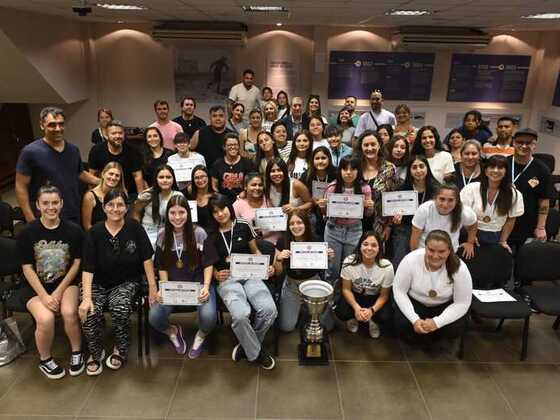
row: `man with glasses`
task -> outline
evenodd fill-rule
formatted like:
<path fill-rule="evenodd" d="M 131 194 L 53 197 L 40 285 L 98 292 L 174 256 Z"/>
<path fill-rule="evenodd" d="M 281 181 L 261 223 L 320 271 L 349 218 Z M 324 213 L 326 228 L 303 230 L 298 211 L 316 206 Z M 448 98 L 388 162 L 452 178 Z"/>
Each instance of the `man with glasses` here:
<path fill-rule="evenodd" d="M 96 186 L 99 182 L 99 178 L 85 171 L 83 167 L 78 147 L 64 140 L 65 118 L 63 110 L 55 107 L 46 107 L 40 111 L 40 127 L 44 134 L 43 138 L 38 139 L 24 147 L 20 153 L 16 167 L 15 191 L 18 203 L 27 222 L 30 222 L 36 218 L 36 211 L 35 204 L 39 188 L 49 182 L 60 190 L 64 204 L 60 218 L 80 224 L 80 194 L 79 181 Z"/>
<path fill-rule="evenodd" d="M 370 95 L 371 110 L 369 112 L 365 112 L 360 116 L 354 135 L 357 139 L 365 130 L 370 130 L 377 131 L 379 126 L 384 124 L 388 124 L 392 126 L 396 126 L 396 119 L 394 114 L 383 108 L 383 97 L 381 91 L 377 90 L 373 90 Z"/>
<path fill-rule="evenodd" d="M 533 157 L 537 142 L 538 135 L 535 130 L 528 128 L 521 128 L 513 136 L 514 155 L 508 158 L 509 168 L 507 177 L 522 195 L 525 209 L 524 214 L 516 219 L 515 225 L 508 241 L 514 252 L 528 240 L 532 238 L 543 241 L 547 240 L 545 226 L 549 208 L 549 200 L 552 196 L 551 177 L 550 171 L 544 163 Z"/>

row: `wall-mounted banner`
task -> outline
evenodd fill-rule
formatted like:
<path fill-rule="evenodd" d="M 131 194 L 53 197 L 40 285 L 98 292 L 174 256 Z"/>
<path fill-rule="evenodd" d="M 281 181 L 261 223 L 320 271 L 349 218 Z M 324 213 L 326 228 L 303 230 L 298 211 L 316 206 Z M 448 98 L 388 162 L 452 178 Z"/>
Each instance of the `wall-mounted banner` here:
<path fill-rule="evenodd" d="M 448 89 L 447 102 L 487 102 L 522 103 L 524 97 L 531 60 L 531 56 L 517 55 L 457 54 L 453 54 Z"/>

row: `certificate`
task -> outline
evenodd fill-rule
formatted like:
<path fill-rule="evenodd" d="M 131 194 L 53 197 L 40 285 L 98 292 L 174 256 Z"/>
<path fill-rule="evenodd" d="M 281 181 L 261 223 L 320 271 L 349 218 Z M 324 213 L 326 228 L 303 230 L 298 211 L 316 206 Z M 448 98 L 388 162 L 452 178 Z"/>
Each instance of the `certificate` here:
<path fill-rule="evenodd" d="M 498 289 L 486 290 L 481 290 L 473 289 L 473 295 L 480 301 L 484 303 L 505 302 L 514 302 L 517 300 L 502 288 Z"/>
<path fill-rule="evenodd" d="M 418 207 L 418 193 L 415 191 L 394 191 L 390 192 L 382 192 L 382 216 L 407 215 L 414 215 Z"/>
<path fill-rule="evenodd" d="M 291 253 L 290 260 L 290 269 L 315 269 L 320 270 L 328 268 L 328 242 L 290 242 L 290 249 Z"/>
<path fill-rule="evenodd" d="M 282 211 L 284 210 L 280 207 L 274 207 L 270 208 L 257 208 L 255 212 L 255 226 L 261 230 L 274 231 L 286 231 L 287 225 L 287 214 Z"/>
<path fill-rule="evenodd" d="M 190 182 L 192 178 L 192 169 L 196 166 L 196 162 L 188 160 L 184 161 L 176 162 L 170 165 L 174 170 L 176 182 Z"/>
<path fill-rule="evenodd" d="M 312 198 L 318 199 L 323 198 L 324 198 L 325 194 L 325 192 L 329 184 L 328 182 L 316 181 L 312 181 Z"/>
<path fill-rule="evenodd" d="M 345 194 L 333 194 L 328 194 L 327 213 L 328 217 L 340 218 L 361 219 L 363 218 L 364 208 L 364 195 L 354 194 L 349 195 Z"/>
<path fill-rule="evenodd" d="M 195 200 L 188 200 L 188 202 L 191 212 L 191 222 L 193 223 L 197 223 L 198 221 L 197 205 L 197 201 Z"/>
<path fill-rule="evenodd" d="M 162 297 L 162 302 L 164 305 L 177 306 L 200 306 L 200 303 L 198 299 L 202 285 L 196 282 L 170 281 L 166 281 L 164 282 L 160 282 L 160 289 Z"/>
<path fill-rule="evenodd" d="M 232 279 L 257 279 L 264 280 L 268 278 L 268 271 L 270 256 L 268 255 L 240 254 L 231 253 L 230 271 Z"/>

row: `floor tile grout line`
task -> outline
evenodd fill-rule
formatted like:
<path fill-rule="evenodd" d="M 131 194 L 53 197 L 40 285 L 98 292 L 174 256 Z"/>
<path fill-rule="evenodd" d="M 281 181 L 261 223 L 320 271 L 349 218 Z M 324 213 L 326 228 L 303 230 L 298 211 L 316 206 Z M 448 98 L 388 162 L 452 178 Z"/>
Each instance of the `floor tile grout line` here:
<path fill-rule="evenodd" d="M 261 367 L 258 367 L 257 370 L 256 386 L 255 395 L 255 399 L 254 416 L 255 420 L 258 418 L 258 401 L 259 391 L 260 381 Z"/>
<path fill-rule="evenodd" d="M 183 356 L 181 367 L 177 376 L 173 390 L 170 397 L 166 411 L 163 417 L 163 419 L 168 419 L 173 403 L 177 393 L 178 387 L 184 368 L 186 362 L 186 358 L 184 357 Z"/>
<path fill-rule="evenodd" d="M 339 404 L 342 420 L 345 420 L 345 415 L 342 398 L 342 391 L 339 378 L 337 367 L 337 362 L 335 358 L 334 346 L 332 338 L 328 338 L 329 345 L 334 372 L 337 391 L 337 396 Z"/>
<path fill-rule="evenodd" d="M 498 392 L 503 399 L 506 404 L 506 405 L 511 412 L 514 417 L 514 418 L 519 419 L 519 415 L 517 413 L 514 409 L 502 388 L 487 365 L 485 368 L 490 378 L 496 387 L 498 391 Z"/>
<path fill-rule="evenodd" d="M 93 382 L 85 398 L 76 415 L 76 419 L 80 417 L 88 402 L 99 380 L 100 375 L 96 375 Z M 82 373 L 87 376 L 87 374 L 86 370 Z M 87 365 L 86 368 L 87 370 Z"/>
<path fill-rule="evenodd" d="M 403 347 L 403 343 L 399 340 L 399 346 L 405 357 L 409 371 L 414 381 L 418 392 L 423 403 L 429 419 L 433 419 L 433 416 L 427 402 L 416 375 L 413 369 L 411 362 L 408 358 L 408 355 Z"/>

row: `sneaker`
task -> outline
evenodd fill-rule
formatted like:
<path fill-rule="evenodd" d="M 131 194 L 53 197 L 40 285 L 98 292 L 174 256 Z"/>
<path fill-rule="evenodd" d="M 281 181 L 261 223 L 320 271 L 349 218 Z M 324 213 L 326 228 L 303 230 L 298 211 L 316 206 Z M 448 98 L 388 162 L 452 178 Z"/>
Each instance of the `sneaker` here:
<path fill-rule="evenodd" d="M 380 337 L 380 329 L 377 323 L 370 319 L 369 322 L 369 333 L 370 337 L 375 339 Z"/>
<path fill-rule="evenodd" d="M 265 350 L 261 348 L 261 352 L 260 352 L 258 357 L 257 357 L 256 361 L 263 369 L 268 370 L 272 370 L 275 366 L 275 361 L 273 357 Z"/>
<path fill-rule="evenodd" d="M 348 331 L 352 333 L 356 333 L 357 332 L 359 328 L 359 324 L 357 320 L 355 318 L 349 319 L 351 320 L 346 321 L 346 327 Z"/>
<path fill-rule="evenodd" d="M 241 345 L 242 344 L 238 344 L 233 348 L 232 355 L 232 360 L 237 362 L 243 359 L 246 359 L 247 357 L 243 348 Z"/>
<path fill-rule="evenodd" d="M 39 368 L 44 375 L 51 379 L 58 379 L 63 378 L 66 374 L 66 370 L 56 363 L 52 357 L 48 359 L 39 363 Z"/>
<path fill-rule="evenodd" d="M 205 343 L 206 336 L 201 336 L 200 331 L 198 331 L 195 335 L 190 351 L 189 349 L 188 357 L 191 359 L 195 359 L 199 357 L 202 352 L 202 348 L 204 341 Z"/>
<path fill-rule="evenodd" d="M 182 327 L 180 325 L 176 325 L 175 327 L 177 331 L 177 333 L 175 334 L 169 335 L 169 339 L 173 345 L 177 353 L 178 354 L 183 355 L 185 354 L 187 349 L 187 345 L 183 337 Z"/>
<path fill-rule="evenodd" d="M 81 374 L 84 370 L 85 368 L 85 361 L 83 355 L 84 354 L 80 351 L 76 352 L 72 352 L 69 368 L 69 374 L 72 376 L 77 376 Z"/>

